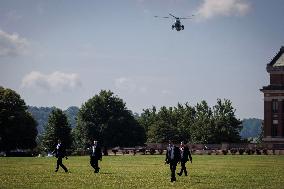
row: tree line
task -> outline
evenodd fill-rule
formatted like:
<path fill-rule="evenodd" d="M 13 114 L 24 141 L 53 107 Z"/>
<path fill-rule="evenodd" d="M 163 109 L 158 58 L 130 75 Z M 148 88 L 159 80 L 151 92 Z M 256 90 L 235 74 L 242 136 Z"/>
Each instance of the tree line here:
<path fill-rule="evenodd" d="M 170 139 L 176 141 L 184 141 L 194 143 L 200 143 L 207 144 L 205 143 L 240 142 L 241 139 L 239 134 L 242 127 L 240 120 L 236 118 L 234 109 L 230 100 L 224 99 L 226 100 L 217 99 L 217 104 L 212 107 L 214 108 L 209 107 L 206 101 L 202 101 L 201 103 L 197 103 L 195 106 L 191 106 L 187 103 L 183 104 L 179 104 L 175 107 L 161 107 L 159 111 L 154 107 L 144 110 L 138 120 L 145 129 L 147 136 L 147 142 L 160 143 L 166 142 Z"/>
<path fill-rule="evenodd" d="M 36 147 L 37 145 L 46 151 L 51 151 L 54 147 L 58 138 L 62 140 L 68 148 L 77 149 L 85 149 L 93 139 L 99 140 L 104 147 L 113 147 L 118 146 L 127 147 L 141 145 L 147 143 L 162 143 L 166 142 L 170 139 L 174 141 L 184 141 L 194 143 L 210 143 L 233 142 L 240 142 L 241 138 L 239 134 L 242 127 L 241 122 L 235 115 L 235 111 L 230 100 L 224 99 L 225 100 L 217 99 L 217 104 L 211 108 L 206 101 L 202 101 L 193 106 L 188 103 L 182 104 L 178 103 L 176 107 L 162 107 L 158 110 L 154 105 L 152 108 L 144 109 L 141 114 L 133 114 L 132 111 L 128 110 L 124 101 L 110 91 L 103 90 L 85 102 L 79 109 L 76 120 L 73 116 L 73 122 L 76 122 L 76 127 L 72 128 L 65 112 L 57 108 L 53 108 L 48 117 L 48 121 L 45 126 L 43 134 L 38 135 L 36 127 L 37 123 L 28 111 L 24 100 L 13 90 L 0 87 L 0 151 L 7 151 L 15 149 L 31 149 Z"/>

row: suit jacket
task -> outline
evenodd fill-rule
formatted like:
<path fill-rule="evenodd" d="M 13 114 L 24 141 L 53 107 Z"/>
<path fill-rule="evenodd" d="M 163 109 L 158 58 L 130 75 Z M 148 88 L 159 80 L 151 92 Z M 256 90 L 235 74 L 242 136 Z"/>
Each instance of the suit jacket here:
<path fill-rule="evenodd" d="M 188 147 L 186 146 L 185 145 L 183 152 L 181 151 L 180 150 L 181 154 L 181 162 L 186 162 L 190 160 L 191 162 L 192 160 L 192 158 L 191 153 Z"/>
<path fill-rule="evenodd" d="M 58 158 L 64 158 L 66 155 L 66 151 L 65 146 L 61 143 L 59 146 L 58 145 L 57 143 L 57 145 L 56 147 L 54 151 L 55 153 L 55 157 Z M 58 149 L 57 147 L 57 146 L 58 146 Z"/>
<path fill-rule="evenodd" d="M 93 157 L 94 157 L 99 160 L 100 159 L 102 158 L 102 154 L 101 147 L 99 145 L 93 146 L 95 145 L 91 146 L 90 151 L 90 156 Z M 93 150 L 94 147 L 94 152 Z"/>
<path fill-rule="evenodd" d="M 178 147 L 174 146 L 172 147 L 174 148 L 168 147 L 167 150 L 165 162 L 169 164 L 170 163 L 178 163 L 180 160 L 180 151 Z M 172 151 L 173 149 L 173 157 L 174 155 L 173 160 L 171 157 Z"/>

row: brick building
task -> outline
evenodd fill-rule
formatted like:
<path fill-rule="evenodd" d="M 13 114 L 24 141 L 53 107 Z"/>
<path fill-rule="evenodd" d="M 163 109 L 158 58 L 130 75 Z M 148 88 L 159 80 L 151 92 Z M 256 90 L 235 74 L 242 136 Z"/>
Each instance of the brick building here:
<path fill-rule="evenodd" d="M 281 47 L 281 49 L 267 66 L 266 69 L 270 76 L 270 83 L 268 86 L 264 86 L 261 90 L 264 94 L 264 135 L 263 142 L 270 144 L 271 147 L 278 148 L 284 148 L 284 47 Z"/>

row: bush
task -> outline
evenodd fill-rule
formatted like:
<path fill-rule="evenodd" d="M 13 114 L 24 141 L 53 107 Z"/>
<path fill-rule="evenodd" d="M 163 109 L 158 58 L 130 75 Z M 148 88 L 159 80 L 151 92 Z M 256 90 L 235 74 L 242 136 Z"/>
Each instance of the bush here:
<path fill-rule="evenodd" d="M 112 151 L 116 156 L 116 153 L 119 151 L 116 149 L 112 149 Z"/>
<path fill-rule="evenodd" d="M 256 153 L 257 155 L 261 155 L 261 150 L 257 149 L 256 148 Z"/>
<path fill-rule="evenodd" d="M 230 149 L 230 153 L 233 155 L 235 155 L 237 153 L 237 149 Z"/>
<path fill-rule="evenodd" d="M 246 151 L 243 149 L 239 149 L 239 154 L 242 155 L 244 155 L 242 154 Z"/>
<path fill-rule="evenodd" d="M 146 149 L 144 148 L 140 149 L 137 151 L 141 153 L 144 155 L 146 154 Z"/>
<path fill-rule="evenodd" d="M 104 146 L 103 151 L 104 156 L 108 156 L 108 152 L 106 146 L 105 148 Z"/>
<path fill-rule="evenodd" d="M 151 155 L 155 154 L 156 150 L 153 148 L 150 149 L 150 153 Z"/>
<path fill-rule="evenodd" d="M 263 153 L 264 155 L 268 155 L 268 151 L 265 147 L 265 149 L 263 149 Z"/>
<path fill-rule="evenodd" d="M 222 150 L 223 155 L 227 155 L 228 151 L 229 150 Z"/>
<path fill-rule="evenodd" d="M 247 149 L 246 152 L 248 155 L 253 155 L 255 151 L 251 149 Z"/>
<path fill-rule="evenodd" d="M 128 154 L 129 154 L 129 150 L 122 150 L 123 155 Z"/>

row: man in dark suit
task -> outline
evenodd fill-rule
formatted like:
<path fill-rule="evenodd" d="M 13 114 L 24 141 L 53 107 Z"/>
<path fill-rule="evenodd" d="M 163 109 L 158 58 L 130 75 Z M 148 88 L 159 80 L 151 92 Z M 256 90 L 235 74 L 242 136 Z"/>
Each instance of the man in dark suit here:
<path fill-rule="evenodd" d="M 180 160 L 180 153 L 179 148 L 174 145 L 172 141 L 169 141 L 169 147 L 168 145 L 166 156 L 165 163 L 170 164 L 171 176 L 171 182 L 177 181 L 176 180 L 175 173 L 177 164 Z"/>
<path fill-rule="evenodd" d="M 57 164 L 55 172 L 59 172 L 58 171 L 60 165 L 64 170 L 66 172 L 68 172 L 68 169 L 63 165 L 62 160 L 65 156 L 66 160 L 68 159 L 66 155 L 66 150 L 63 144 L 62 144 L 60 139 L 58 139 L 58 144 L 56 146 L 55 150 L 52 152 L 54 153 L 56 158 L 57 158 Z"/>
<path fill-rule="evenodd" d="M 185 146 L 184 143 L 185 142 L 181 142 L 180 146 L 181 162 L 180 160 L 181 164 L 181 169 L 179 173 L 177 173 L 180 177 L 183 173 L 183 171 L 186 177 L 188 175 L 187 172 L 185 165 L 186 165 L 186 162 L 190 160 L 191 164 L 192 162 L 192 157 L 189 149 L 186 144 Z"/>
<path fill-rule="evenodd" d="M 93 172 L 98 173 L 99 171 L 98 160 L 102 161 L 102 153 L 100 145 L 99 147 L 98 141 L 94 140 L 94 142 L 90 149 L 90 162 L 91 166 L 96 170 Z"/>

